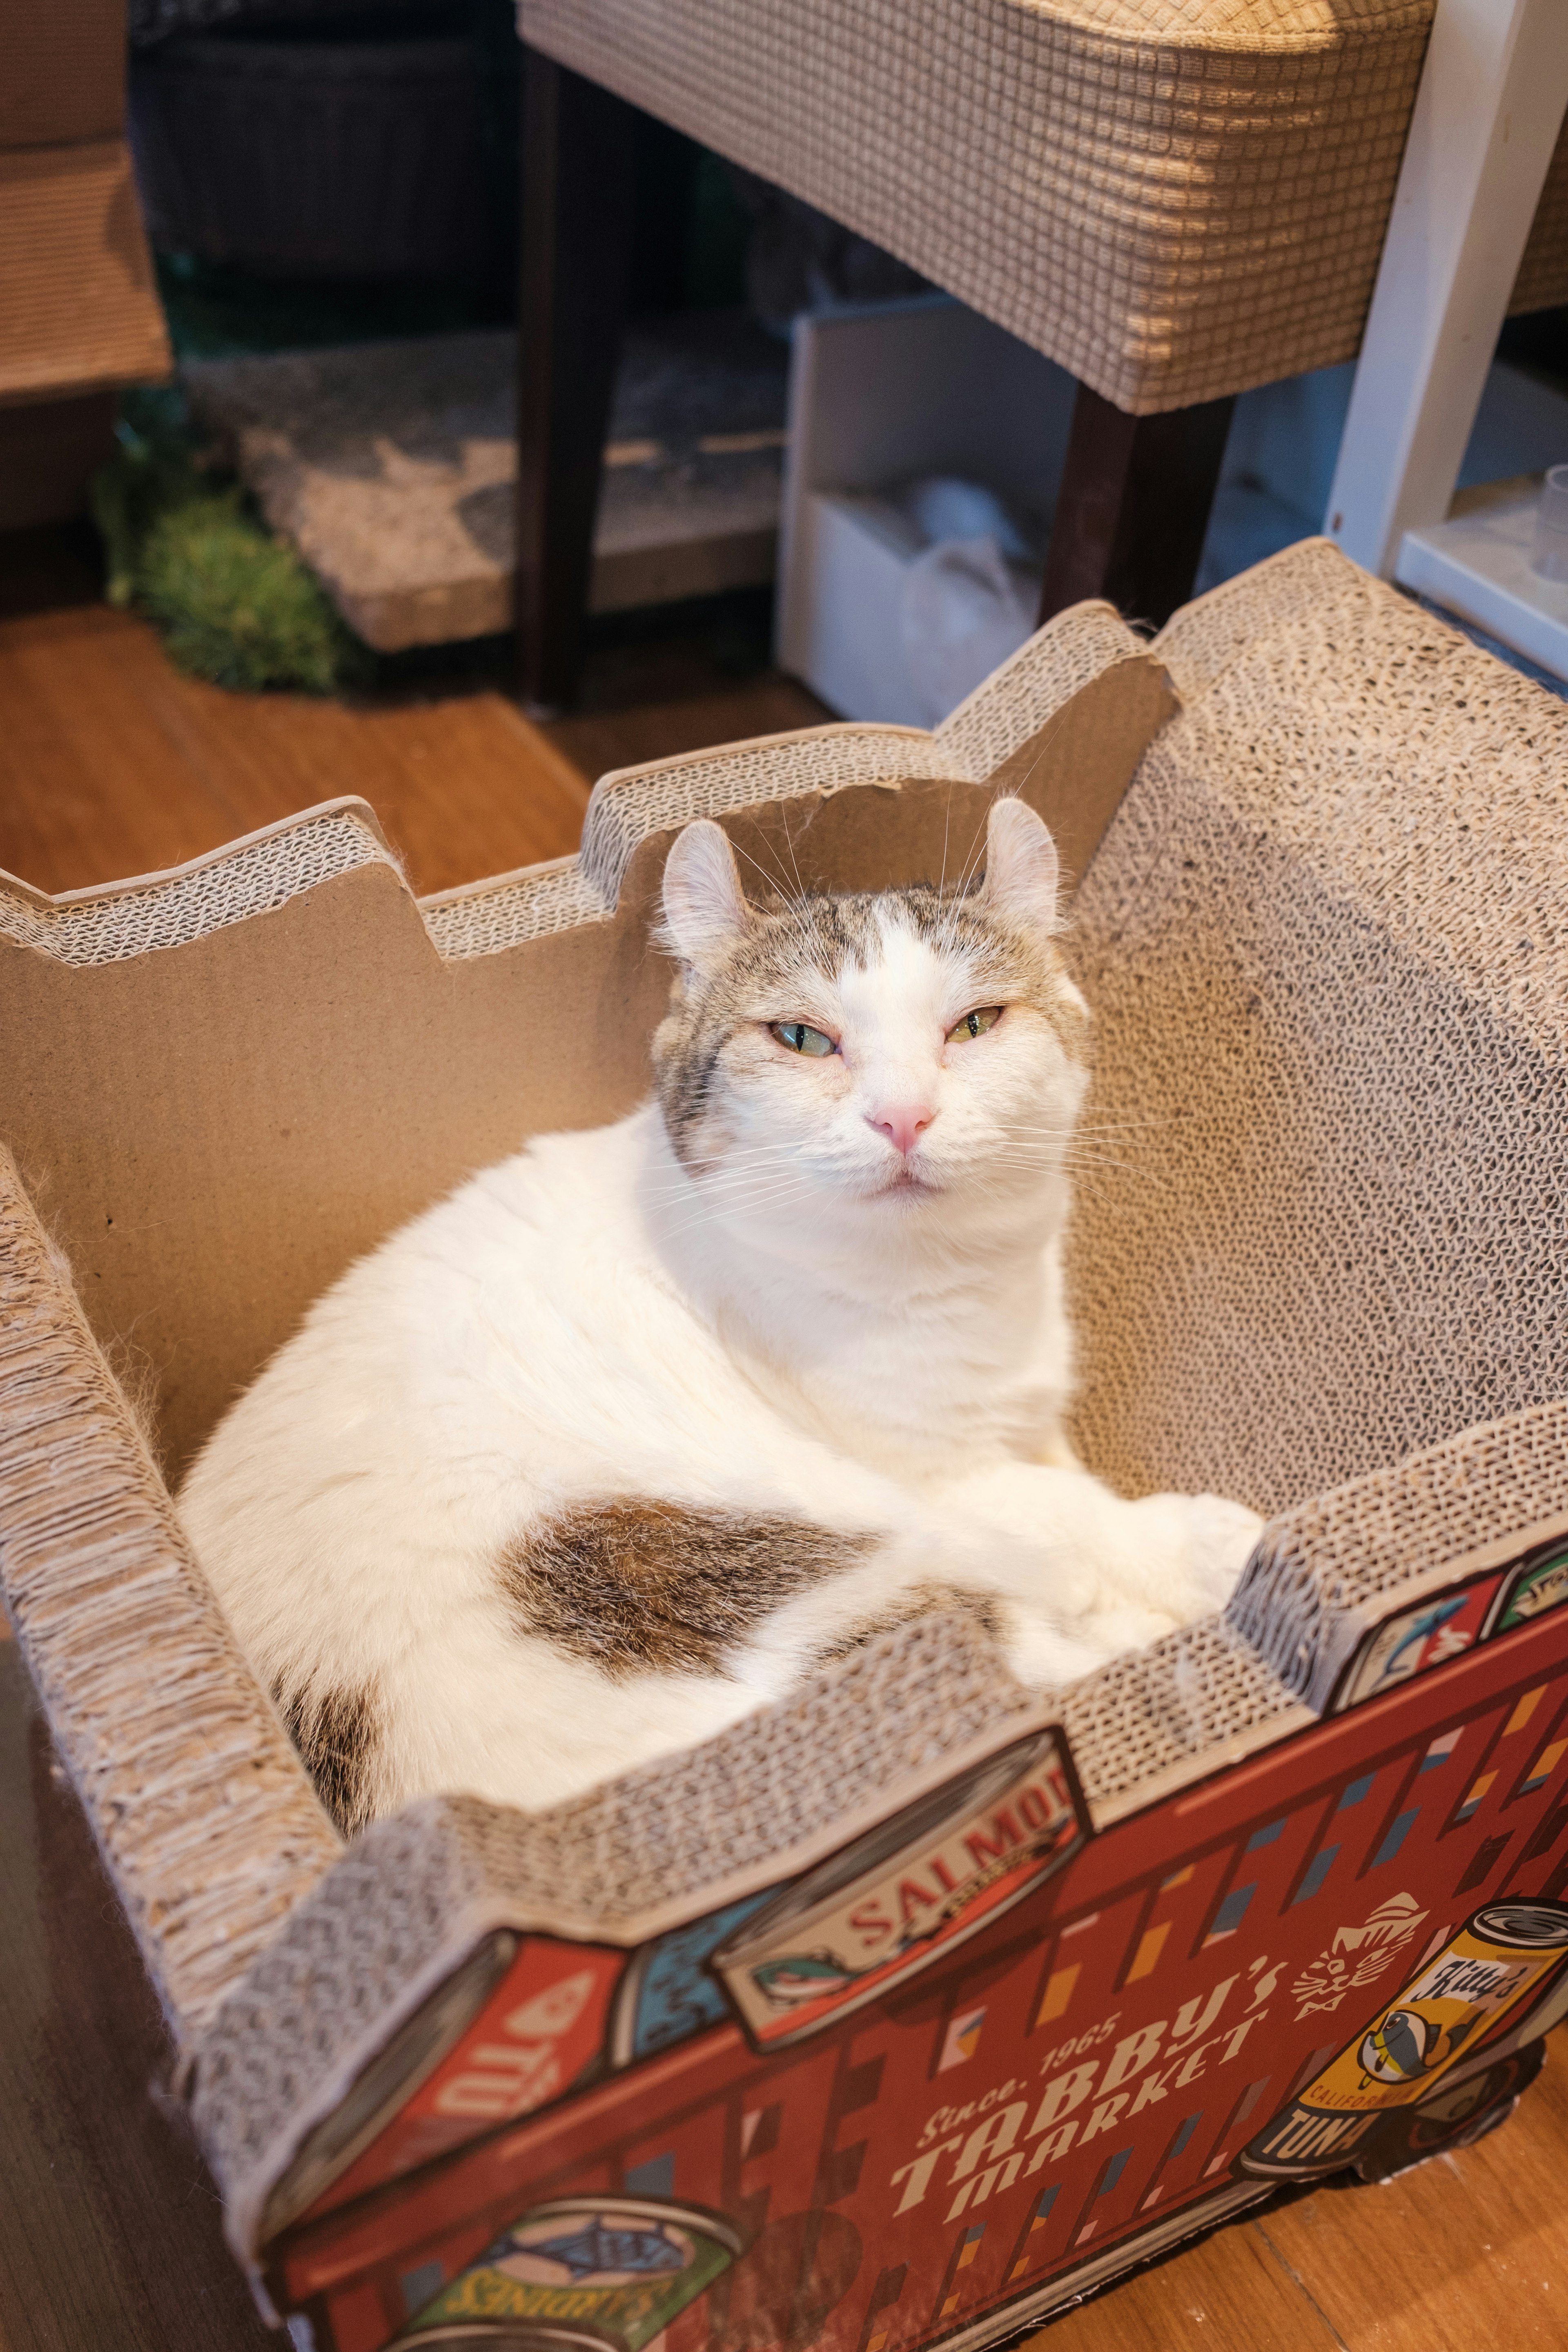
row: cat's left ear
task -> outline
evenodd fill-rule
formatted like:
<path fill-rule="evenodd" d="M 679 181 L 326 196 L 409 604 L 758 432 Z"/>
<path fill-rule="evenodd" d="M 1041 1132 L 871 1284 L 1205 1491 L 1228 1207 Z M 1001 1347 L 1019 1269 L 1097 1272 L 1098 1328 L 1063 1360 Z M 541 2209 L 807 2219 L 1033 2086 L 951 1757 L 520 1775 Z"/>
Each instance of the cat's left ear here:
<path fill-rule="evenodd" d="M 1053 931 L 1058 928 L 1058 857 L 1052 837 L 1041 818 L 1021 799 L 1007 796 L 993 803 L 989 815 L 985 874 L 982 895 L 999 916 L 1020 928 Z"/>
<path fill-rule="evenodd" d="M 676 839 L 667 856 L 662 890 L 664 943 L 680 961 L 701 971 L 712 968 L 749 929 L 751 918 L 742 889 L 733 853 L 722 827 L 704 818 L 688 824 Z"/>

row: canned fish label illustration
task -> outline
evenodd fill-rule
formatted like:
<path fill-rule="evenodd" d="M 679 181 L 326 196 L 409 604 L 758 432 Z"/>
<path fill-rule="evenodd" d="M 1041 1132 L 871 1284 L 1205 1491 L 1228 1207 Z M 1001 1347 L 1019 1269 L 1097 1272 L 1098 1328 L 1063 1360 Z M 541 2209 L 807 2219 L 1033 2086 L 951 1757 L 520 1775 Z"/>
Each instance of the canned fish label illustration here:
<path fill-rule="evenodd" d="M 1500 1633 L 1530 1622 L 1559 1607 L 1568 1597 L 1568 1541 L 1557 1540 L 1528 1558 L 1503 1591 L 1491 1631 Z"/>
<path fill-rule="evenodd" d="M 713 1951 L 710 1964 L 727 1989 L 755 2046 L 768 2050 L 795 2042 L 930 1964 L 1032 1892 L 1078 1850 L 1087 1830 L 1063 1736 L 1049 1730 L 1033 1734 L 966 1772 L 798 1880 Z"/>
<path fill-rule="evenodd" d="M 1239 2162 L 1246 2172 L 1294 2176 L 1338 2168 L 1368 2139 L 1389 2109 L 1415 2105 L 1504 2017 L 1519 2009 L 1568 1956 L 1568 1906 L 1551 1902 L 1495 1902 L 1479 1910 L 1386 2007 L 1333 2057 L 1242 2153 Z"/>
<path fill-rule="evenodd" d="M 743 2249 L 742 2236 L 723 2216 L 663 2200 L 609 2196 L 564 2199 L 534 2206 L 419 2312 L 398 2342 L 416 2346 L 487 2340 L 580 2348 L 580 2352 L 638 2352 L 709 2287 Z"/>
<path fill-rule="evenodd" d="M 1336 1711 L 1353 1706 L 1395 1687 L 1469 1649 L 1480 1637 L 1502 1577 L 1500 1570 L 1458 1590 L 1434 1594 L 1415 1607 L 1394 1616 L 1368 1637 L 1346 1677 L 1342 1696 L 1335 1701 Z"/>
<path fill-rule="evenodd" d="M 608 2060 L 616 2068 L 631 2064 L 729 2018 L 730 2009 L 721 1988 L 705 1968 L 710 1953 L 781 1891 L 775 1885 L 737 1901 L 641 1947 L 626 1969 L 612 2013 L 607 2039 Z"/>

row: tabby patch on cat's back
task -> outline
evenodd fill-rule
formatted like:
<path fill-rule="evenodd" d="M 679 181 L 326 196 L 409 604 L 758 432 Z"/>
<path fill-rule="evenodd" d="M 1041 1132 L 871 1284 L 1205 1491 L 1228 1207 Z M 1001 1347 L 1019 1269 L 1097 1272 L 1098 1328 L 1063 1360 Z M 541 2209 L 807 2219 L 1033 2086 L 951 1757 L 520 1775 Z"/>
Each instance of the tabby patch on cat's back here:
<path fill-rule="evenodd" d="M 785 1600 L 852 1565 L 871 1542 L 774 1513 L 685 1507 L 642 1497 L 635 1502 L 581 1504 L 525 1530 L 500 1556 L 502 1584 L 516 1605 L 520 1632 L 540 1633 L 617 1680 L 638 1668 L 721 1673 L 737 1641 Z"/>

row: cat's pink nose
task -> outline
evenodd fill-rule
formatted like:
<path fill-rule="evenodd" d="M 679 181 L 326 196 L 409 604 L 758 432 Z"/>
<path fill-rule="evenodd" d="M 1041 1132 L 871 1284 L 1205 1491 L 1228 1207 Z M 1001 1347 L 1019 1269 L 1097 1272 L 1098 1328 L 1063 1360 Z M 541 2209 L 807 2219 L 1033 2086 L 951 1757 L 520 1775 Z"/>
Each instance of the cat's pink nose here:
<path fill-rule="evenodd" d="M 900 1153 L 906 1156 L 911 1152 L 920 1138 L 931 1123 L 934 1114 L 929 1108 L 918 1106 L 900 1106 L 888 1108 L 868 1118 L 868 1123 L 888 1138 Z"/>

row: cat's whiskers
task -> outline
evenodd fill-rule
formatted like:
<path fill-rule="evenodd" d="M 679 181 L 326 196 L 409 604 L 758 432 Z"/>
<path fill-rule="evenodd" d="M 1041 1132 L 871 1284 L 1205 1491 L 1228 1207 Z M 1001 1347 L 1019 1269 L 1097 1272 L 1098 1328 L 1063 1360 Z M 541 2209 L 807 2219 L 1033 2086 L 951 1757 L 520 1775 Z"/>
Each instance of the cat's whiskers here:
<path fill-rule="evenodd" d="M 795 867 L 795 886 L 793 891 L 780 866 L 776 878 L 752 852 L 732 842 L 731 845 L 761 878 L 770 895 L 776 895 L 783 902 L 784 910 L 804 927 L 809 923 L 811 910 L 809 897 Z M 790 844 L 792 863 L 794 863 L 793 843 Z"/>
<path fill-rule="evenodd" d="M 944 901 L 944 913 L 936 929 L 936 944 L 944 952 L 953 952 L 956 945 L 958 916 L 968 894 L 973 877 L 985 854 L 986 834 L 983 827 L 978 834 L 950 895 L 945 885 L 945 845 L 944 841 L 943 884 L 939 895 Z"/>
<path fill-rule="evenodd" d="M 728 1151 L 711 1168 L 696 1174 L 678 1165 L 664 1175 L 646 1180 L 652 1197 L 678 1197 L 696 1185 L 711 1183 L 722 1177 L 760 1171 L 767 1166 L 791 1164 L 798 1159 L 798 1150 L 793 1144 L 776 1144 Z"/>
<path fill-rule="evenodd" d="M 669 1220 L 686 1214 L 695 1217 L 733 1213 L 755 1201 L 771 1197 L 773 1191 L 795 1182 L 781 1174 L 759 1180 L 751 1186 L 735 1185 L 704 1187 L 684 1201 L 667 1201 L 658 1205 L 658 1213 L 670 1230 Z M 800 1180 L 801 1189 L 805 1189 L 804 1180 Z"/>
<path fill-rule="evenodd" d="M 787 1181 L 808 1182 L 807 1172 L 800 1169 L 780 1168 L 735 1172 L 728 1176 L 721 1174 L 701 1182 L 692 1189 L 710 1202 L 736 1198 Z"/>
<path fill-rule="evenodd" d="M 803 1172 L 781 1168 L 717 1176 L 693 1184 L 686 1197 L 691 1206 L 710 1208 L 718 1204 L 763 1193 L 786 1184 L 805 1183 L 808 1181 Z"/>
<path fill-rule="evenodd" d="M 739 1215 L 752 1216 L 763 1209 L 780 1206 L 788 1200 L 805 1197 L 815 1189 L 804 1180 L 782 1183 L 754 1194 L 699 1202 L 689 1215 L 668 1227 L 668 1238 L 674 1239 L 700 1225 L 721 1223 Z"/>

